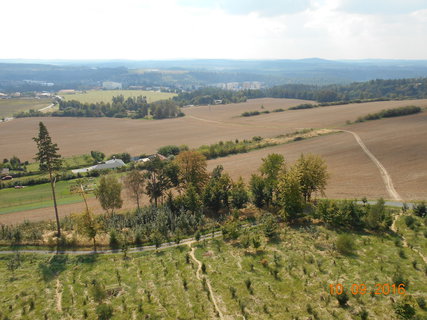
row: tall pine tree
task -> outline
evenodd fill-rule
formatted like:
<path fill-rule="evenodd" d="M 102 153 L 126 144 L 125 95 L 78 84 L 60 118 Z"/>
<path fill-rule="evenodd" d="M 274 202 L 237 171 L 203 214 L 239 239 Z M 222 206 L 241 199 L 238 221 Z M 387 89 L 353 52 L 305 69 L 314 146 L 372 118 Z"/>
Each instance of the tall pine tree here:
<path fill-rule="evenodd" d="M 46 127 L 41 121 L 39 124 L 39 132 L 38 137 L 33 138 L 37 145 L 38 151 L 34 159 L 39 162 L 39 167 L 41 172 L 48 172 L 49 174 L 50 181 L 54 204 L 55 213 L 57 226 L 57 236 L 60 238 L 61 234 L 58 211 L 55 192 L 56 172 L 60 169 L 62 165 L 62 161 L 61 156 L 58 152 L 59 148 L 58 148 L 57 144 L 53 143 Z"/>

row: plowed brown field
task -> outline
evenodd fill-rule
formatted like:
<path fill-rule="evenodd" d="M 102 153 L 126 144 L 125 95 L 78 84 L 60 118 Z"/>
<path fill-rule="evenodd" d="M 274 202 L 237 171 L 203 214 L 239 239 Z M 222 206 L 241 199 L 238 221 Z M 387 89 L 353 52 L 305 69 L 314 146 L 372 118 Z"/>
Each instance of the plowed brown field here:
<path fill-rule="evenodd" d="M 36 135 L 39 121 L 45 122 L 55 142 L 59 145 L 61 153 L 65 156 L 86 153 L 92 150 L 99 150 L 109 154 L 116 152 L 128 152 L 134 155 L 153 152 L 160 146 L 171 144 L 186 144 L 193 147 L 225 140 L 251 138 L 256 135 L 270 137 L 304 128 L 341 128 L 356 132 L 369 149 L 388 171 L 398 192 L 404 200 L 427 199 L 427 111 L 419 114 L 356 124 L 345 126 L 346 120 L 354 121 L 357 117 L 389 108 L 411 105 L 427 107 L 427 100 L 397 101 L 344 105 L 266 114 L 252 117 L 240 117 L 241 112 L 259 110 L 262 104 L 265 110 L 280 108 L 287 108 L 307 101 L 284 99 L 258 99 L 239 104 L 213 106 L 191 107 L 184 110 L 187 116 L 183 118 L 156 121 L 100 118 L 41 118 L 19 119 L 6 123 L 0 123 L 0 159 L 16 155 L 24 160 L 31 160 L 35 153 L 35 145 L 31 138 Z M 257 170 L 263 157 L 272 152 L 283 153 L 288 162 L 292 162 L 302 153 L 313 153 L 322 155 L 327 162 L 331 177 L 325 194 L 331 198 L 380 197 L 389 198 L 378 169 L 360 147 L 351 134 L 343 132 L 330 135 L 209 161 L 209 170 L 219 163 L 235 178 L 242 176 L 246 179 Z M 16 213 L 0 217 L 0 223 L 14 220 L 51 218 L 52 214 L 50 209 L 40 209 L 21 213 Z M 80 204 L 72 204 L 61 207 L 63 214 L 79 211 L 83 208 Z M 96 212 L 101 212 L 95 200 L 90 200 Z M 126 207 L 132 207 L 131 203 L 127 201 Z"/>

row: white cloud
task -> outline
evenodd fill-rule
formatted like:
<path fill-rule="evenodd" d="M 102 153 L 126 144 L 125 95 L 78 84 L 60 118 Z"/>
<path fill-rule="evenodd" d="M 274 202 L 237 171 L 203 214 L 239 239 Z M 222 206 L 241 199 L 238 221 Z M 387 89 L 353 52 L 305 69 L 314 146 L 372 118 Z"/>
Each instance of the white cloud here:
<path fill-rule="evenodd" d="M 419 0 L 409 0 L 412 8 L 419 9 L 401 13 L 367 14 L 362 10 L 348 9 L 350 4 L 355 5 L 355 0 L 311 0 L 296 9 L 287 7 L 279 10 L 280 1 L 272 0 L 261 2 L 249 1 L 246 7 L 224 6 L 225 0 L 211 0 L 200 5 L 191 5 L 191 0 L 182 5 L 182 0 L 78 0 L 70 1 L 46 0 L 19 0 L 0 3 L 1 17 L 0 24 L 2 47 L 0 58 L 18 58 L 109 59 L 113 58 L 136 59 L 213 58 L 253 59 L 274 58 L 295 58 L 318 57 L 335 59 L 366 58 L 414 58 L 423 59 L 427 57 L 427 46 L 425 42 L 427 10 L 419 7 Z M 257 4 L 274 9 L 270 14 Z"/>

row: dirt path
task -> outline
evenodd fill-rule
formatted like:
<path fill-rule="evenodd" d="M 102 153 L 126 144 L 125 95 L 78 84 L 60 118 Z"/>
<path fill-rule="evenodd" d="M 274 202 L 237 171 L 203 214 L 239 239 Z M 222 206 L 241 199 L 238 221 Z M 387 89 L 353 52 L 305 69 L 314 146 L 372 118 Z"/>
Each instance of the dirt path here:
<path fill-rule="evenodd" d="M 43 112 L 48 112 L 49 110 L 50 109 L 54 107 L 55 106 L 54 104 L 50 104 L 49 106 L 39 109 L 38 111 Z"/>
<path fill-rule="evenodd" d="M 191 249 L 190 255 L 193 260 L 198 264 L 198 267 L 196 272 L 196 276 L 198 280 L 202 281 L 203 278 L 206 279 L 206 282 L 212 301 L 215 309 L 221 320 L 225 319 L 224 318 L 222 313 L 217 304 L 217 302 L 213 291 L 209 280 L 206 276 L 202 277 L 201 274 L 202 264 L 195 256 L 194 251 L 195 253 L 195 248 L 190 245 Z"/>
<path fill-rule="evenodd" d="M 391 178 L 389 174 L 385 168 L 380 162 L 369 150 L 366 146 L 361 139 L 359 135 L 354 132 L 346 130 L 340 130 L 338 131 L 346 132 L 352 134 L 362 149 L 374 163 L 378 168 L 380 171 L 383 180 L 387 190 L 389 194 L 392 199 L 398 201 L 402 201 L 402 198 L 395 189 Z"/>
<path fill-rule="evenodd" d="M 57 278 L 56 285 L 56 302 L 57 310 L 60 312 L 62 312 L 62 295 L 61 284 L 59 280 L 59 278 Z"/>
<path fill-rule="evenodd" d="M 403 215 L 403 212 L 401 211 L 400 210 L 399 214 L 395 215 L 393 221 L 392 225 L 391 225 L 390 229 L 394 232 L 402 239 L 403 245 L 404 247 L 408 247 L 409 248 L 420 256 L 427 265 L 427 257 L 417 249 L 412 246 L 409 245 L 406 238 L 402 235 L 404 234 L 399 233 L 396 226 L 396 223 L 399 217 Z"/>

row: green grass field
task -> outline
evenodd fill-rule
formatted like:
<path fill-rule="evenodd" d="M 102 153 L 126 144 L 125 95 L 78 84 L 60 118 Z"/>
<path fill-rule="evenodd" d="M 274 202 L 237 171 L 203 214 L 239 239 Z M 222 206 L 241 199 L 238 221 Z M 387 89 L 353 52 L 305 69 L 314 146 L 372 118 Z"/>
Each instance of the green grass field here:
<path fill-rule="evenodd" d="M 93 159 L 90 155 L 91 154 L 84 154 L 82 155 L 76 155 L 71 157 L 65 158 L 64 159 L 63 166 L 65 169 L 76 168 L 87 166 L 91 166 L 92 165 L 94 160 Z M 39 163 L 37 162 L 32 162 L 34 163 L 30 163 L 27 167 L 27 171 L 30 172 L 34 172 L 39 171 Z"/>
<path fill-rule="evenodd" d="M 391 235 L 361 234 L 352 234 L 357 252 L 351 256 L 342 256 L 333 249 L 338 233 L 319 226 L 307 228 L 282 228 L 279 238 L 270 243 L 265 240 L 259 249 L 244 249 L 238 241 L 227 242 L 217 239 L 200 242 L 196 248 L 196 258 L 204 263 L 206 271 L 201 280 L 196 278 L 197 263 L 186 256 L 190 248 L 184 246 L 153 252 L 129 254 L 126 259 L 123 254 L 93 256 L 47 255 L 21 254 L 21 264 L 13 273 L 10 268 L 13 255 L 0 255 L 0 317 L 10 319 L 97 319 L 96 309 L 105 304 L 111 306 L 112 319 L 217 319 L 212 299 L 203 280 L 204 276 L 211 284 L 215 299 L 225 319 L 399 319 L 395 312 L 395 306 L 404 300 L 412 304 L 420 320 L 427 315 L 426 311 L 420 308 L 416 299 L 426 298 L 427 286 L 425 266 L 417 255 L 408 248 L 402 248 L 395 243 L 396 237 Z M 397 293 L 371 295 L 376 283 L 392 285 L 397 272 L 408 284 L 404 296 Z M 349 299 L 345 306 L 340 306 L 335 295 L 330 294 L 329 284 L 343 284 L 347 291 Z M 349 291 L 353 283 L 366 285 L 369 293 L 354 295 Z M 415 269 L 411 263 L 416 259 L 420 266 Z M 402 249 L 406 253 L 403 259 L 399 253 Z"/>
<path fill-rule="evenodd" d="M 19 112 L 23 111 L 27 111 L 31 109 L 40 109 L 47 106 L 51 104 L 51 99 L 28 99 L 21 98 L 17 99 L 0 99 L 0 119 L 4 117 L 10 117 Z"/>
<path fill-rule="evenodd" d="M 1 189 L 0 192 L 0 214 L 25 211 L 35 209 L 53 207 L 51 188 L 49 183 L 42 184 L 31 186 L 27 186 L 22 189 L 9 188 Z M 83 202 L 82 196 L 70 192 L 70 187 L 75 184 L 75 180 L 68 180 L 66 181 L 60 181 L 56 183 L 56 194 L 58 205 Z M 46 175 L 38 175 L 36 176 L 24 177 L 20 179 L 30 179 L 36 177 L 48 176 Z M 91 183 L 96 184 L 99 179 L 100 178 L 89 178 Z M 118 178 L 127 173 L 114 173 Z M 89 193 L 86 197 L 94 197 L 93 193 Z"/>
<path fill-rule="evenodd" d="M 138 90 L 92 90 L 84 93 L 68 94 L 63 95 L 65 100 L 76 100 L 84 103 L 107 102 L 111 102 L 113 96 L 123 95 L 126 99 L 127 97 L 146 96 L 148 101 L 148 102 L 152 102 L 164 99 L 169 99 L 177 94 L 150 91 Z"/>
<path fill-rule="evenodd" d="M 53 206 L 50 183 L 45 184 L 43 184 L 32 186 L 28 186 L 22 189 L 9 188 L 0 190 L 0 214 L 23 211 L 28 210 Z M 72 194 L 70 191 L 70 186 L 76 182 L 72 181 L 59 181 L 56 185 L 56 193 L 58 204 L 64 204 L 78 202 L 82 201 L 81 197 L 77 194 Z"/>

